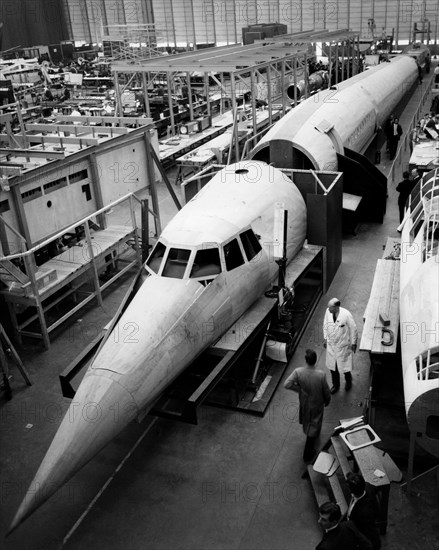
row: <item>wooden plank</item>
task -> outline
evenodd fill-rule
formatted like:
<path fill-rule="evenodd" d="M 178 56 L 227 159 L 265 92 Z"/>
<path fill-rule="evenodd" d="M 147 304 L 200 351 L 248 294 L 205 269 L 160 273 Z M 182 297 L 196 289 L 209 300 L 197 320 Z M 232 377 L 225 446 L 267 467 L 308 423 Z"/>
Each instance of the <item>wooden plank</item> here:
<path fill-rule="evenodd" d="M 402 479 L 403 476 L 401 471 L 390 456 L 389 454 L 382 450 L 381 460 L 384 467 L 385 471 L 391 482 L 395 482 L 399 483 Z"/>
<path fill-rule="evenodd" d="M 94 146 L 99 144 L 99 139 L 97 138 L 67 136 L 69 137 L 57 136 L 46 136 L 29 134 L 26 136 L 30 143 L 37 143 L 46 144 L 50 143 L 57 144 L 61 146 L 64 146 L 68 144 L 72 145 L 89 146 Z M 9 136 L 6 134 L 0 134 L 0 141 L 8 141 Z M 15 134 L 15 137 L 20 138 L 24 138 L 23 134 Z M 66 152 L 72 152 L 71 150 Z"/>
<path fill-rule="evenodd" d="M 96 123 L 103 124 L 111 123 L 112 124 L 120 124 L 124 126 L 132 125 L 134 124 L 140 126 L 151 125 L 155 122 L 151 118 L 129 117 L 96 116 L 85 117 L 83 116 L 72 117 L 71 115 L 63 115 L 59 114 L 53 116 L 57 122 L 70 122 L 75 119 L 77 119 L 84 122 L 96 124 Z M 101 108 L 95 108 L 101 111 Z"/>
<path fill-rule="evenodd" d="M 376 268 L 373 280 L 369 300 L 365 312 L 363 316 L 364 325 L 360 345 L 360 350 L 370 350 L 372 339 L 373 341 L 374 326 L 370 323 L 370 319 L 376 314 L 376 296 L 374 290 L 380 284 L 378 271 Z"/>
<path fill-rule="evenodd" d="M 339 506 L 343 517 L 347 513 L 348 507 L 339 479 L 336 473 L 328 478 L 333 495 L 335 501 Z"/>
<path fill-rule="evenodd" d="M 365 313 L 364 326 L 359 349 L 379 354 L 396 352 L 397 338 L 399 327 L 399 278 L 400 262 L 392 260 L 378 260 L 373 282 L 370 296 Z M 389 335 L 382 332 L 383 327 L 393 332 L 393 343 L 390 347 L 382 344 L 382 340 L 386 342 L 389 340 Z M 379 318 L 381 313 L 390 320 L 390 324 L 385 327 Z"/>
<path fill-rule="evenodd" d="M 74 135 L 78 137 L 80 133 L 94 136 L 99 133 L 104 134 L 127 134 L 130 130 L 124 127 L 102 126 L 88 126 L 72 124 L 71 125 L 67 124 L 60 125 L 54 124 L 29 123 L 25 125 L 27 131 L 47 132 L 54 134 L 61 132 L 66 132 Z M 72 121 L 76 117 L 71 117 Z"/>
<path fill-rule="evenodd" d="M 352 470 L 349 461 L 346 454 L 351 452 L 349 450 L 343 442 L 338 436 L 333 436 L 335 437 L 331 437 L 331 443 L 338 460 L 344 476 L 353 471 Z"/>
<path fill-rule="evenodd" d="M 371 352 L 374 353 L 382 353 L 382 346 L 381 342 L 383 338 L 382 333 L 382 329 L 383 325 L 380 319 L 380 312 L 387 314 L 389 307 L 391 292 L 393 284 L 393 262 L 382 260 L 378 260 L 378 268 L 380 272 L 380 289 L 378 294 L 378 302 L 376 303 L 375 322 L 375 328 Z"/>
<path fill-rule="evenodd" d="M 330 499 L 330 486 L 327 477 L 319 472 L 315 472 L 311 464 L 307 466 L 307 467 L 314 494 L 318 505 L 319 506 Z"/>
<path fill-rule="evenodd" d="M 381 458 L 383 451 L 377 448 L 373 445 L 369 445 L 369 446 L 353 451 L 354 458 L 366 482 L 367 482 L 376 487 L 385 486 L 390 484 L 390 481 L 386 471 L 385 467 Z M 381 471 L 385 475 L 380 477 L 375 474 L 377 470 Z M 360 442 L 361 434 L 358 434 L 358 442 Z"/>
<path fill-rule="evenodd" d="M 32 149 L 4 148 L 0 148 L 0 155 L 9 155 L 13 157 L 32 157 L 52 159 L 64 159 L 66 154 L 62 151 L 57 151 L 38 149 Z"/>
<path fill-rule="evenodd" d="M 335 501 L 340 507 L 342 515 L 346 514 L 348 507 L 339 479 L 335 473 L 329 477 L 314 470 L 311 464 L 307 466 L 308 471 L 313 490 L 318 506 L 328 501 Z"/>
<path fill-rule="evenodd" d="M 400 246 L 400 238 L 391 237 L 387 237 L 385 245 L 384 244 L 382 259 L 387 259 L 389 255 L 393 253 L 395 249 L 395 246 Z"/>

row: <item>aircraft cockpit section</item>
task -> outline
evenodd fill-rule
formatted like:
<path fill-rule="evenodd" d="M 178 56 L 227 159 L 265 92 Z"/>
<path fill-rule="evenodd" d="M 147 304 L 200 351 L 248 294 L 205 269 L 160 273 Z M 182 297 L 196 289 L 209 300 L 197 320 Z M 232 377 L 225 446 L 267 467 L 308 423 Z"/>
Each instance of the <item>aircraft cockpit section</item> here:
<path fill-rule="evenodd" d="M 166 245 L 159 240 L 155 246 L 145 265 L 146 270 L 151 274 L 154 273 L 162 277 L 178 279 L 196 279 L 205 284 L 214 279 L 222 270 L 220 251 L 219 246 L 215 243 L 208 243 L 195 247 L 189 247 Z"/>
<path fill-rule="evenodd" d="M 262 250 L 258 238 L 250 227 L 221 245 L 214 243 L 203 243 L 197 246 L 165 245 L 160 239 L 156 244 L 145 265 L 146 271 L 150 274 L 177 279 L 194 279 L 206 286 L 219 274 L 223 271 L 231 271 L 255 259 Z"/>

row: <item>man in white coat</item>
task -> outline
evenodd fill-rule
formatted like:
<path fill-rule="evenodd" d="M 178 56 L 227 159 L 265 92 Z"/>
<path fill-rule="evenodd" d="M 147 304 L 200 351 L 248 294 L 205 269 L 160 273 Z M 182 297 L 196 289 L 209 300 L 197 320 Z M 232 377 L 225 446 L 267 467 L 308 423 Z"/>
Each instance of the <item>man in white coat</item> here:
<path fill-rule="evenodd" d="M 333 298 L 328 303 L 328 307 L 326 311 L 323 324 L 324 346 L 326 349 L 326 366 L 330 370 L 332 379 L 332 388 L 330 390 L 332 394 L 338 391 L 340 386 L 340 375 L 339 371 L 343 372 L 345 377 L 345 387 L 346 391 L 350 390 L 352 385 L 352 380 L 353 356 L 357 348 L 358 333 L 356 325 L 352 315 L 347 309 L 340 307 L 340 300 Z"/>

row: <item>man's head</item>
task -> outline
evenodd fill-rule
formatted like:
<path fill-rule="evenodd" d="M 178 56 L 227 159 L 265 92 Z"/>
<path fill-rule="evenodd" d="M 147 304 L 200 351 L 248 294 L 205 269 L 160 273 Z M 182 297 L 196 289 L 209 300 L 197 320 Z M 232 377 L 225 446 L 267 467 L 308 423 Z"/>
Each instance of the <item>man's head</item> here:
<path fill-rule="evenodd" d="M 317 355 L 315 351 L 311 349 L 307 349 L 305 353 L 305 360 L 308 365 L 315 365 L 315 364 L 317 360 Z"/>
<path fill-rule="evenodd" d="M 337 313 L 339 310 L 341 302 L 336 298 L 332 298 L 328 303 L 328 308 L 331 313 Z"/>
<path fill-rule="evenodd" d="M 327 501 L 322 504 L 319 508 L 319 517 L 318 522 L 323 529 L 327 530 L 337 525 L 341 518 L 341 511 L 339 505 L 333 502 Z"/>
<path fill-rule="evenodd" d="M 410 176 L 410 172 L 408 171 L 404 171 L 403 173 L 403 177 L 404 179 L 408 179 Z"/>
<path fill-rule="evenodd" d="M 361 496 L 365 490 L 365 480 L 361 475 L 357 473 L 349 472 L 346 477 L 346 481 L 351 494 L 357 497 Z"/>

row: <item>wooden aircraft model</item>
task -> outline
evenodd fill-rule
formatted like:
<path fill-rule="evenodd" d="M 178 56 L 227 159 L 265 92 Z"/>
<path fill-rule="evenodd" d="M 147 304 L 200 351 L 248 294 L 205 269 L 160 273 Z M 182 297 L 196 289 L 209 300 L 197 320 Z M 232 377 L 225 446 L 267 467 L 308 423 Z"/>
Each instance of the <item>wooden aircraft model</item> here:
<path fill-rule="evenodd" d="M 259 161 L 247 161 L 223 168 L 171 221 L 161 235 L 144 267 L 143 280 L 134 297 L 90 365 L 38 471 L 12 523 L 10 532 L 55 492 L 142 411 L 149 409 L 164 389 L 204 350 L 225 332 L 271 284 L 279 272 L 273 254 L 273 228 L 276 203 L 281 203 L 288 213 L 287 236 L 287 256 L 290 261 L 302 247 L 306 234 L 306 207 L 300 192 L 291 180 L 277 169 Z M 113 337 L 124 332 L 125 327 L 133 328 L 128 338 Z"/>
<path fill-rule="evenodd" d="M 405 405 L 409 430 L 422 448 L 439 458 L 439 183 L 438 170 L 436 169 L 424 175 L 412 192 L 407 204 L 406 214 L 402 224 L 400 268 L 400 310 L 401 344 Z"/>

